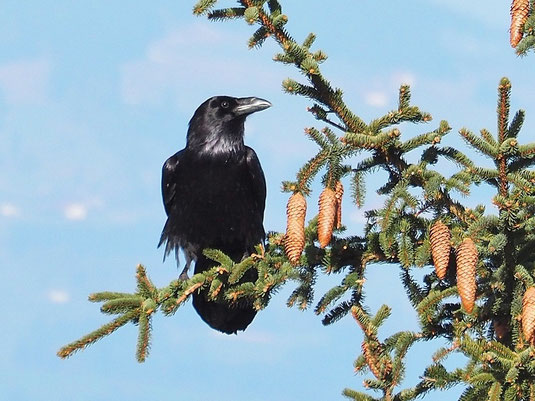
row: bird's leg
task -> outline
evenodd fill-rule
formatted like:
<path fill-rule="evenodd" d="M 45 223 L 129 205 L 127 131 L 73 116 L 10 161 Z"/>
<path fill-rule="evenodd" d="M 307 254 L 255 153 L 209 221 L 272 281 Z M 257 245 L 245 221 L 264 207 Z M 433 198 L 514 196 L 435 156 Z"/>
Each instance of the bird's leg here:
<path fill-rule="evenodd" d="M 184 281 L 188 280 L 189 279 L 188 272 L 190 266 L 191 260 L 188 260 L 184 268 L 179 276 L 179 280 Z"/>
<path fill-rule="evenodd" d="M 184 281 L 188 280 L 189 279 L 188 272 L 190 266 L 193 259 L 187 252 L 186 254 L 186 263 L 184 268 L 179 276 L 179 280 Z"/>

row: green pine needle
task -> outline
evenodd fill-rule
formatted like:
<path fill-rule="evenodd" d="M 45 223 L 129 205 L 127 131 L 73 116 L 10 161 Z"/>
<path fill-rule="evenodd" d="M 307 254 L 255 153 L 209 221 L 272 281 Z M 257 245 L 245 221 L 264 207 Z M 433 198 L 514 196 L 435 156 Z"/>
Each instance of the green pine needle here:
<path fill-rule="evenodd" d="M 493 146 L 486 141 L 480 138 L 474 134 L 470 131 L 462 128 L 459 132 L 464 140 L 478 151 L 491 158 L 494 159 L 496 158 L 499 152 L 499 148 L 497 146 Z"/>
<path fill-rule="evenodd" d="M 94 293 L 89 295 L 88 300 L 91 302 L 101 302 L 115 299 L 122 298 L 132 297 L 133 295 L 134 294 L 118 292 L 112 292 L 106 291 L 104 292 Z"/>
<path fill-rule="evenodd" d="M 73 342 L 61 348 L 57 354 L 59 357 L 64 359 L 70 356 L 77 351 L 83 349 L 110 334 L 127 323 L 139 317 L 141 311 L 137 310 L 133 310 L 115 319 L 109 323 Z"/>
<path fill-rule="evenodd" d="M 238 282 L 248 270 L 254 266 L 255 262 L 254 257 L 248 257 L 242 261 L 238 264 L 234 265 L 231 270 L 228 280 L 231 285 Z"/>
<path fill-rule="evenodd" d="M 208 258 L 218 263 L 224 268 L 228 270 L 229 270 L 233 267 L 234 263 L 234 261 L 227 255 L 223 252 L 219 250 L 215 249 L 204 249 L 203 254 Z"/>
<path fill-rule="evenodd" d="M 149 353 L 150 343 L 151 320 L 149 314 L 141 313 L 139 316 L 139 324 L 138 326 L 139 330 L 137 346 L 136 357 L 138 362 L 144 362 Z"/>
<path fill-rule="evenodd" d="M 519 110 L 515 115 L 512 121 L 507 130 L 506 136 L 509 138 L 516 138 L 518 135 L 522 127 L 525 117 L 525 113 L 523 110 Z"/>
<path fill-rule="evenodd" d="M 223 21 L 228 19 L 241 18 L 244 16 L 245 8 L 241 7 L 235 7 L 231 8 L 227 8 L 223 9 L 215 10 L 208 12 L 207 16 L 209 20 L 218 21 Z"/>
<path fill-rule="evenodd" d="M 347 388 L 343 390 L 342 395 L 347 398 L 351 399 L 355 401 L 376 401 L 377 399 L 370 396 L 364 393 L 360 392 Z"/>
<path fill-rule="evenodd" d="M 501 79 L 498 89 L 498 105 L 497 109 L 498 119 L 498 144 L 500 144 L 506 139 L 510 107 L 510 98 L 511 84 L 509 80 L 505 77 Z"/>
<path fill-rule="evenodd" d="M 217 0 L 201 0 L 197 2 L 197 3 L 193 8 L 193 13 L 196 15 L 202 15 L 207 13 L 217 2 Z"/>
<path fill-rule="evenodd" d="M 108 301 L 102 305 L 100 309 L 102 313 L 113 314 L 117 314 L 126 313 L 136 308 L 140 308 L 143 301 L 143 297 L 134 297 L 131 296 L 123 298 L 119 298 Z"/>

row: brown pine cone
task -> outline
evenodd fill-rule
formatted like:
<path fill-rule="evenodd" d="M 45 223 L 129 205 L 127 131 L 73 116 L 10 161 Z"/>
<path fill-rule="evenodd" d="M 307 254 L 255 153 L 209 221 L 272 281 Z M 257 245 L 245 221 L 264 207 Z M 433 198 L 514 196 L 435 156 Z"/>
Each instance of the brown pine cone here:
<path fill-rule="evenodd" d="M 461 298 L 461 302 L 466 312 L 471 313 L 474 307 L 476 290 L 476 267 L 478 259 L 478 253 L 475 245 L 472 239 L 466 237 L 458 247 L 456 255 L 457 273 L 457 282 L 458 292 Z"/>
<path fill-rule="evenodd" d="M 289 199 L 287 206 L 287 225 L 286 234 L 284 238 L 284 245 L 285 253 L 290 261 L 294 266 L 298 263 L 305 244 L 305 227 L 304 227 L 306 212 L 306 198 L 299 192 L 295 192 Z"/>
<path fill-rule="evenodd" d="M 449 229 L 444 223 L 439 220 L 432 225 L 430 232 L 430 240 L 432 257 L 436 273 L 439 279 L 444 279 L 446 274 L 449 261 L 451 245 L 450 241 L 451 237 Z"/>
<path fill-rule="evenodd" d="M 343 184 L 339 181 L 338 181 L 335 186 L 336 208 L 336 214 L 335 219 L 334 226 L 336 229 L 340 229 L 342 225 L 342 219 L 341 221 L 342 211 L 342 199 L 344 191 L 344 189 Z"/>
<path fill-rule="evenodd" d="M 526 291 L 523 297 L 522 318 L 522 330 L 525 338 L 533 345 L 535 345 L 535 287 L 529 287 Z"/>
<path fill-rule="evenodd" d="M 319 200 L 318 229 L 318 238 L 321 248 L 325 248 L 329 243 L 331 239 L 336 215 L 336 211 L 337 201 L 335 193 L 332 189 L 326 187 L 320 195 Z"/>
<path fill-rule="evenodd" d="M 510 37 L 510 43 L 513 48 L 515 48 L 523 37 L 524 25 L 527 19 L 529 14 L 530 8 L 529 0 L 513 0 L 511 6 L 510 12 L 511 14 Z"/>

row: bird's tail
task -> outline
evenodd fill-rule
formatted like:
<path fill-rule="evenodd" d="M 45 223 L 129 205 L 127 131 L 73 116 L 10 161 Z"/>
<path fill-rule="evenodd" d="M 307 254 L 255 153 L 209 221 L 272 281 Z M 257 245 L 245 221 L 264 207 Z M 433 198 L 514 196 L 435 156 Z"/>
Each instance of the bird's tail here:
<path fill-rule="evenodd" d="M 165 249 L 163 257 L 163 262 L 165 262 L 167 256 L 174 250 L 176 260 L 178 266 L 179 262 L 179 252 L 180 246 L 179 241 L 175 238 L 169 235 L 168 228 L 169 220 L 167 220 L 162 231 L 161 236 L 159 242 L 157 246 L 158 248 L 165 243 Z"/>
<path fill-rule="evenodd" d="M 217 300 L 213 301 L 207 299 L 208 294 L 208 290 L 207 289 L 193 293 L 193 305 L 196 311 L 207 324 L 214 329 L 227 334 L 235 334 L 239 331 L 245 330 L 255 317 L 256 311 L 253 307 L 251 302 L 245 301 L 238 302 L 237 304 L 230 304 L 224 300 Z M 217 263 L 201 255 L 197 260 L 195 266 L 195 273 L 199 273 L 209 269 Z M 249 269 L 240 281 L 241 283 L 246 282 L 253 282 L 257 280 L 258 276 L 256 269 Z"/>

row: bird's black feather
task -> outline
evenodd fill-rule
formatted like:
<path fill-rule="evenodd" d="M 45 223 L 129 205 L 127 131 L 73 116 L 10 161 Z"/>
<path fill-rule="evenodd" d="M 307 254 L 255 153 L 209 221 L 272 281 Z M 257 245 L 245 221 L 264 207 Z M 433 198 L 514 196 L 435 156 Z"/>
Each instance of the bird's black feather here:
<path fill-rule="evenodd" d="M 224 96 L 217 96 L 207 100 L 197 109 L 189 124 L 186 147 L 168 159 L 162 168 L 162 194 L 164 207 L 168 217 L 163 230 L 159 245 L 165 244 L 165 255 L 182 248 L 186 256 L 186 271 L 191 261 L 195 261 L 195 273 L 203 272 L 216 264 L 201 254 L 204 248 L 220 249 L 237 262 L 254 250 L 254 246 L 264 240 L 263 218 L 266 194 L 266 183 L 260 163 L 254 150 L 244 144 L 243 140 L 245 119 L 248 114 L 269 107 L 271 103 L 257 98 L 235 98 Z M 202 318 L 213 328 L 229 334 L 246 328 L 257 314 L 250 303 L 244 302 L 232 306 L 225 301 L 206 300 L 205 292 L 193 293 L 193 305 Z M 255 281 L 257 272 L 252 269 L 244 276 L 243 281 Z"/>

